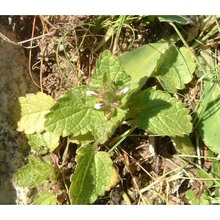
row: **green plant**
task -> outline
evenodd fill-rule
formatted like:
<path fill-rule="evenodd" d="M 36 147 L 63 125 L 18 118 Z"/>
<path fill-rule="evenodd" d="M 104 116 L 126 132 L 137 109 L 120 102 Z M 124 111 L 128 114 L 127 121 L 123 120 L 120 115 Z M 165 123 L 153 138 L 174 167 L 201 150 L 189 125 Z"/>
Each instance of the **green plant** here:
<path fill-rule="evenodd" d="M 198 107 L 195 112 L 193 119 L 194 127 L 198 128 L 200 136 L 208 148 L 214 152 L 220 154 L 219 145 L 219 138 L 215 138 L 219 136 L 219 122 L 220 116 L 219 111 L 220 101 L 219 99 L 220 91 L 218 83 L 219 83 L 219 69 L 218 64 L 216 60 L 216 49 L 214 53 L 209 49 L 201 51 L 200 56 L 201 61 L 202 59 L 203 67 L 207 73 L 205 74 L 201 73 L 201 71 L 196 72 L 199 74 L 202 80 L 201 87 L 202 94 L 200 99 L 200 103 Z"/>
<path fill-rule="evenodd" d="M 101 29 L 106 29 L 106 32 L 101 41 L 98 45 L 94 50 L 94 52 L 98 51 L 101 48 L 111 39 L 111 47 L 113 52 L 116 52 L 118 49 L 119 42 L 120 36 L 121 33 L 123 28 L 125 28 L 129 29 L 132 33 L 132 40 L 131 45 L 133 44 L 135 36 L 134 30 L 130 24 L 129 23 L 134 20 L 138 20 L 142 18 L 141 16 L 128 16 L 122 15 L 120 16 L 107 16 L 109 17 L 103 16 L 99 16 L 96 20 L 96 24 L 98 24 L 99 25 L 95 25 L 96 29 L 100 30 Z"/>
<path fill-rule="evenodd" d="M 166 91 L 173 92 L 185 88 L 185 84 L 191 81 L 195 66 L 194 60 L 185 47 L 178 48 L 168 41 L 149 44 L 127 53 L 123 54 L 118 58 L 109 51 L 104 51 L 97 61 L 95 70 L 89 85 L 82 85 L 68 91 L 55 102 L 50 96 L 40 92 L 36 94 L 28 94 L 24 97 L 19 98 L 21 109 L 21 116 L 18 126 L 18 131 L 24 131 L 28 138 L 28 143 L 38 156 L 30 155 L 28 164 L 18 170 L 14 177 L 14 182 L 18 185 L 23 187 L 38 188 L 38 192 L 32 204 L 57 204 L 57 187 L 65 186 L 70 204 L 85 204 L 94 203 L 98 197 L 117 183 L 117 174 L 110 153 L 121 143 L 122 139 L 107 152 L 103 151 L 102 147 L 111 137 L 119 126 L 125 123 L 130 127 L 124 134 L 123 141 L 137 127 L 155 135 L 175 137 L 186 137 L 192 130 L 191 117 L 187 108 L 179 101 Z M 66 176 L 64 168 L 65 156 L 71 142 L 78 143 L 75 160 L 76 165 L 70 177 Z M 143 88 L 150 76 L 158 79 L 165 91 L 160 90 L 155 86 Z M 67 142 L 62 159 L 61 165 L 57 162 L 59 149 L 61 146 L 60 141 L 66 137 Z"/>
<path fill-rule="evenodd" d="M 197 165 L 198 169 L 198 179 L 193 181 L 198 181 L 200 188 L 199 192 L 197 193 L 192 189 L 187 190 L 186 195 L 187 202 L 194 205 L 204 205 L 219 204 L 220 200 L 220 190 L 219 192 L 220 186 L 220 168 L 218 159 L 215 156 L 213 152 L 209 150 L 208 153 L 208 157 L 211 163 L 211 170 L 208 172 L 203 169 Z"/>

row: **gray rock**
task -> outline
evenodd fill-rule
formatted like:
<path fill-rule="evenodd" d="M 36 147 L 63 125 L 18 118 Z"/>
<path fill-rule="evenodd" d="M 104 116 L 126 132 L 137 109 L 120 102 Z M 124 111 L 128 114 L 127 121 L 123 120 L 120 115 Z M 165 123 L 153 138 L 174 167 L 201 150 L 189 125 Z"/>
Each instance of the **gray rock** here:
<path fill-rule="evenodd" d="M 27 189 L 23 190 L 12 183 L 13 174 L 18 170 L 18 168 L 25 164 L 25 159 L 29 153 L 29 148 L 25 136 L 21 133 L 16 131 L 17 125 L 13 114 L 15 106 L 20 96 L 25 96 L 27 93 L 36 92 L 36 88 L 32 82 L 28 72 L 28 61 L 23 48 L 6 42 L 0 38 L 0 204 L 26 204 L 27 200 L 25 197 Z M 10 39 L 16 41 L 16 36 L 11 32 L 6 31 L 2 26 L 0 31 Z M 22 194 L 22 198 L 18 197 Z"/>

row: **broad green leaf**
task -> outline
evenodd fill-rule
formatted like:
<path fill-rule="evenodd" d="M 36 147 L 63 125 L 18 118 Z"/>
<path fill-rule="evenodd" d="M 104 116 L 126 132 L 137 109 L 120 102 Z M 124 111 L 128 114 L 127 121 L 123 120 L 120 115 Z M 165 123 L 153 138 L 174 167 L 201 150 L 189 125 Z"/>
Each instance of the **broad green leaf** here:
<path fill-rule="evenodd" d="M 128 93 L 127 92 L 131 89 L 130 82 L 131 78 L 123 69 L 117 57 L 116 57 L 109 51 L 107 50 L 102 53 L 97 61 L 96 66 L 95 72 L 92 77 L 91 80 L 91 84 L 99 99 L 105 102 L 109 105 L 112 105 L 113 102 L 119 100 L 121 101 L 122 105 L 124 105 L 128 98 Z M 129 90 L 124 94 L 118 95 L 125 89 Z"/>
<path fill-rule="evenodd" d="M 30 204 L 35 205 L 56 205 L 57 200 L 56 196 L 53 192 L 47 191 L 39 191 L 35 197 L 32 203 Z"/>
<path fill-rule="evenodd" d="M 219 130 L 220 122 L 220 110 L 219 112 L 220 106 L 220 89 L 218 85 L 217 84 L 209 83 L 205 83 L 206 87 L 206 91 L 208 91 L 207 89 L 212 87 L 213 88 L 205 111 L 200 122 L 199 127 L 200 134 L 204 142 L 208 148 L 214 152 L 219 154 L 220 152 L 220 138 L 219 140 L 220 134 L 220 128 Z"/>
<path fill-rule="evenodd" d="M 86 95 L 86 92 L 92 88 L 87 86 L 81 86 L 83 87 L 78 87 L 69 92 L 63 97 L 57 101 L 57 102 L 51 109 L 49 113 L 45 116 L 46 120 L 45 125 L 46 130 L 53 132 L 59 135 L 65 136 L 72 135 L 77 136 L 84 135 L 91 132 L 95 140 L 104 143 L 112 135 L 125 116 L 127 112 L 127 108 L 123 107 L 117 107 L 114 114 L 108 119 L 106 119 L 105 112 L 105 108 L 98 110 L 93 107 L 99 100 L 95 97 L 90 97 Z M 77 139 L 81 139 L 78 136 Z"/>
<path fill-rule="evenodd" d="M 173 22 L 178 23 L 182 25 L 186 25 L 191 23 L 191 22 L 190 18 L 189 18 L 185 16 L 177 15 L 166 15 L 162 16 L 158 16 L 158 19 L 162 22 Z"/>
<path fill-rule="evenodd" d="M 38 94 L 27 94 L 26 97 L 20 97 L 19 100 L 21 107 L 21 118 L 19 122 L 18 123 L 18 131 L 23 131 L 27 134 L 31 134 L 35 132 L 40 132 L 44 130 L 44 126 L 45 118 L 44 119 L 45 114 L 49 112 L 49 110 L 54 103 L 52 97 L 41 92 L 36 93 Z"/>
<path fill-rule="evenodd" d="M 131 83 L 132 87 L 131 89 L 137 90 L 141 88 L 146 82 L 149 77 L 150 77 L 157 65 L 157 63 L 162 54 L 169 48 L 169 43 L 165 41 L 164 42 L 152 43 L 150 43 L 137 49 L 133 50 L 133 51 L 122 54 L 119 58 L 121 64 L 126 72 L 127 73 L 131 76 Z"/>
<path fill-rule="evenodd" d="M 91 102 L 86 102 L 86 95 L 87 87 L 78 87 L 71 91 L 67 92 L 64 97 L 60 98 L 55 105 L 51 108 L 49 113 L 44 117 L 46 118 L 45 125 L 46 130 L 59 134 L 65 137 L 71 134 L 77 135 L 82 134 L 86 134 L 90 129 L 90 125 L 91 116 L 95 102 L 94 101 L 92 105 Z"/>
<path fill-rule="evenodd" d="M 134 122 L 138 127 L 146 130 L 155 134 L 163 136 L 165 135 L 172 136 L 182 136 L 190 133 L 192 129 L 191 118 L 189 114 L 189 110 L 185 108 L 183 103 L 179 102 L 174 98 L 172 98 L 169 94 L 153 88 L 149 88 L 140 93 L 131 101 L 130 106 L 131 111 L 130 113 L 130 117 L 135 118 Z"/>
<path fill-rule="evenodd" d="M 214 152 L 220 154 L 220 139 L 218 138 L 220 135 L 220 128 L 219 130 L 220 122 L 220 89 L 218 84 L 219 83 L 215 82 L 217 77 L 218 80 L 219 69 L 213 68 L 214 64 L 212 59 L 212 55 L 210 50 L 206 50 L 208 51 L 201 52 L 201 55 L 204 60 L 204 67 L 208 73 L 204 78 L 203 89 L 203 93 L 201 96 L 200 105 L 194 117 L 199 120 L 199 131 L 202 138 L 207 147 Z"/>
<path fill-rule="evenodd" d="M 115 116 L 111 117 L 112 118 L 108 120 L 107 121 L 105 117 L 103 117 L 103 112 L 100 112 L 100 110 L 98 115 L 97 112 L 94 113 L 93 118 L 91 121 L 92 132 L 96 140 L 99 140 L 101 144 L 102 143 L 106 142 L 123 120 L 127 111 L 127 109 L 122 109 L 118 108 Z"/>
<path fill-rule="evenodd" d="M 114 83 L 118 89 L 122 89 L 127 86 L 129 85 L 130 77 L 127 73 L 124 72 L 120 63 L 117 57 L 113 56 L 110 51 L 106 50 L 100 56 L 96 64 L 96 67 L 94 75 L 92 77 L 91 82 L 93 86 L 98 86 L 98 87 L 102 86 L 103 83 L 106 83 L 106 81 L 114 82 Z"/>
<path fill-rule="evenodd" d="M 85 146 L 78 149 L 76 159 L 77 165 L 74 173 L 71 177 L 71 183 L 69 191 L 70 198 L 71 200 L 71 204 L 90 204 L 94 202 L 100 196 L 104 193 L 107 186 L 111 180 L 113 169 L 113 164 L 109 154 L 105 152 L 100 152 L 102 151 L 97 152 L 97 146 Z"/>
<path fill-rule="evenodd" d="M 46 158 L 43 160 L 34 156 L 30 155 L 28 158 L 29 163 L 25 165 L 18 170 L 15 174 L 13 180 L 17 186 L 33 188 L 36 187 L 48 181 L 49 178 L 54 178 L 54 169 L 52 165 L 49 160 L 46 160 Z"/>
<path fill-rule="evenodd" d="M 117 58 L 110 53 L 110 51 L 104 51 L 97 62 L 96 69 L 91 81 L 91 86 L 83 86 L 75 88 L 71 91 L 66 93 L 65 96 L 58 100 L 56 104 L 51 108 L 49 113 L 45 116 L 46 118 L 45 126 L 48 131 L 64 136 L 73 135 L 79 140 L 82 140 L 86 137 L 90 136 L 86 141 L 91 140 L 91 133 L 93 136 L 93 140 L 99 141 L 100 143 L 104 143 L 114 132 L 125 116 L 127 112 L 127 108 L 125 106 L 128 96 L 127 91 L 129 91 L 129 85 L 130 77 L 123 71 Z M 97 111 L 97 106 L 102 102 L 102 106 Z"/>
<path fill-rule="evenodd" d="M 105 191 L 108 191 L 112 188 L 119 183 L 120 179 L 120 178 L 119 174 L 116 168 L 114 167 L 113 167 L 111 179 L 107 186 L 106 185 Z"/>
<path fill-rule="evenodd" d="M 185 88 L 185 84 L 189 83 L 192 79 L 192 75 L 195 70 L 195 64 L 194 59 L 191 53 L 187 48 L 183 47 L 179 48 L 173 46 L 163 54 L 158 62 L 158 64 L 153 75 L 153 76 L 157 78 L 164 88 L 168 90 L 170 92 L 176 93 L 178 89 L 183 89 Z"/>
<path fill-rule="evenodd" d="M 44 132 L 42 133 L 36 133 L 28 135 L 27 136 L 29 140 L 28 143 L 31 147 L 34 150 L 41 154 L 45 154 L 46 153 L 50 150 L 51 152 L 55 150 L 58 147 L 59 143 L 60 136 L 54 133 L 48 132 Z"/>

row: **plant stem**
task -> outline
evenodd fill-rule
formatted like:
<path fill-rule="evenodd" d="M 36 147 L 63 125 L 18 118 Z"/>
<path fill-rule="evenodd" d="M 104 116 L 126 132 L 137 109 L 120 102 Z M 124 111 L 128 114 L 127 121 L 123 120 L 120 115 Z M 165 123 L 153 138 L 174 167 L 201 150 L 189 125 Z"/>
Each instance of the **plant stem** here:
<path fill-rule="evenodd" d="M 121 135 L 121 139 L 108 151 L 109 154 L 113 151 L 127 138 L 136 128 L 136 127 L 137 126 L 133 127 L 128 130 Z"/>

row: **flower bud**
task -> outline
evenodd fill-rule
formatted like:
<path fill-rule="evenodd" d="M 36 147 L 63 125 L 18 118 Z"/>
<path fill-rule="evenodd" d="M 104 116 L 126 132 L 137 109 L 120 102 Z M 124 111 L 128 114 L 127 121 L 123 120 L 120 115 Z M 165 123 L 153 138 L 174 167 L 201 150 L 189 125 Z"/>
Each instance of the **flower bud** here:
<path fill-rule="evenodd" d="M 104 102 L 101 101 L 97 103 L 94 105 L 94 108 L 98 110 L 104 107 Z"/>
<path fill-rule="evenodd" d="M 115 107 L 117 107 L 121 104 L 120 101 L 115 101 L 111 104 Z"/>
<path fill-rule="evenodd" d="M 130 88 L 126 87 L 125 88 L 119 91 L 118 95 L 121 96 L 125 95 L 129 90 L 129 89 Z"/>
<path fill-rule="evenodd" d="M 86 90 L 86 95 L 89 96 L 98 96 L 98 95 L 95 91 L 89 90 L 87 92 Z"/>

